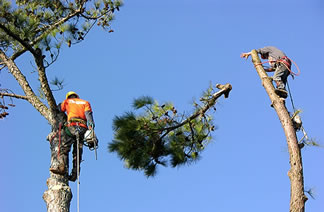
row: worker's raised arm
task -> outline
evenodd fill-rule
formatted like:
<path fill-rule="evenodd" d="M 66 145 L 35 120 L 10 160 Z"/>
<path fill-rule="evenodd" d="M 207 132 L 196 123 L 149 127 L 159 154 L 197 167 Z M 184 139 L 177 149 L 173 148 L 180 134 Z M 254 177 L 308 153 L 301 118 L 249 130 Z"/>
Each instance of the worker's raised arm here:
<path fill-rule="evenodd" d="M 94 122 L 93 117 L 92 111 L 86 111 L 85 114 L 87 121 L 88 125 L 92 128 L 96 127 L 95 126 Z"/>
<path fill-rule="evenodd" d="M 249 59 L 248 58 L 251 54 L 251 52 L 246 52 L 248 53 L 241 53 L 240 57 L 243 58 Z"/>

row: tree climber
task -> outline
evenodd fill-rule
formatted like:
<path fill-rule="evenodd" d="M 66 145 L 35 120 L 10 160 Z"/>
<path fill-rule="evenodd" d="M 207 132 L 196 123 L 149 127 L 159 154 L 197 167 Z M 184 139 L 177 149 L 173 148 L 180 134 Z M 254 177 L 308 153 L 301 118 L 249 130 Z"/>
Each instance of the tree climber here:
<path fill-rule="evenodd" d="M 265 69 L 265 71 L 269 72 L 273 72 L 274 70 L 274 74 L 272 78 L 275 81 L 276 85 L 276 89 L 275 91 L 277 95 L 283 98 L 287 98 L 288 94 L 285 88 L 286 82 L 287 84 L 287 79 L 290 73 L 291 66 L 291 62 L 290 60 L 282 51 L 275 47 L 271 46 L 266 46 L 268 47 L 261 48 L 256 50 L 261 56 L 262 59 L 267 59 L 270 65 L 270 67 Z M 241 58 L 246 58 L 246 59 L 251 55 L 251 52 L 241 53 Z"/>
<path fill-rule="evenodd" d="M 79 97 L 75 92 L 71 91 L 66 94 L 66 99 L 58 106 L 60 111 L 66 112 L 68 117 L 67 120 L 68 122 L 66 126 L 71 135 L 66 142 L 62 145 L 61 152 L 59 163 L 58 167 L 50 168 L 50 171 L 57 174 L 66 174 L 65 166 L 68 162 L 68 155 L 71 149 L 72 144 L 73 145 L 73 149 L 72 153 L 73 157 L 73 167 L 70 175 L 69 176 L 69 180 L 74 182 L 77 178 L 77 165 L 80 169 L 80 164 L 82 159 L 83 143 L 84 135 L 88 128 L 94 130 L 94 123 L 91 106 L 89 102 L 81 99 Z M 77 164 L 77 138 L 79 138 L 79 164 Z"/>

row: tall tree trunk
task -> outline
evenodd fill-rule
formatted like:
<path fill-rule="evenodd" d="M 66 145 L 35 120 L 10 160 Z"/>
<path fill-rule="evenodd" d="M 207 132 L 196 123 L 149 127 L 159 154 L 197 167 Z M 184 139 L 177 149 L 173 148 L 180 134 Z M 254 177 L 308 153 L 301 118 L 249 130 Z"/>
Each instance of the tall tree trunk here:
<path fill-rule="evenodd" d="M 65 166 L 65 175 L 55 174 L 50 171 L 50 176 L 47 181 L 48 190 L 43 193 L 43 198 L 46 203 L 48 212 L 70 212 L 70 204 L 72 197 L 71 187 L 69 187 L 68 174 L 69 167 L 68 154 L 64 153 L 64 148 L 62 148 L 66 143 L 68 136 L 65 132 L 63 128 L 62 123 L 64 123 L 64 120 L 56 119 L 58 124 L 52 128 L 52 132 L 48 135 L 47 139 L 48 139 L 50 143 L 51 157 L 51 167 L 58 167 L 60 164 Z M 65 114 L 60 114 L 63 116 Z"/>
<path fill-rule="evenodd" d="M 1 93 L 2 96 L 8 96 L 16 98 L 24 99 L 30 102 L 34 108 L 38 110 L 42 116 L 46 118 L 52 126 L 52 131 L 47 138 L 50 142 L 51 158 L 51 167 L 56 167 L 63 158 L 61 149 L 66 143 L 68 135 L 65 133 L 60 123 L 65 123 L 66 119 L 66 114 L 56 111 L 56 103 L 48 84 L 47 79 L 42 61 L 38 60 L 39 78 L 44 93 L 47 93 L 47 98 L 50 108 L 47 107 L 35 94 L 28 82 L 26 78 L 19 69 L 13 60 L 11 59 L 0 49 L 0 60 L 7 66 L 9 71 L 15 78 L 26 95 L 27 96 L 16 95 Z M 64 175 L 60 175 L 50 172 L 50 176 L 47 181 L 48 190 L 44 192 L 43 198 L 47 205 L 48 212 L 69 212 L 70 204 L 72 197 L 72 193 L 69 186 L 68 175 L 68 151 L 63 162 L 66 172 Z M 42 57 L 39 53 L 38 57 Z"/>
<path fill-rule="evenodd" d="M 298 143 L 296 132 L 293 126 L 293 123 L 285 105 L 285 101 L 275 94 L 275 90 L 272 83 L 272 79 L 268 77 L 263 67 L 256 51 L 257 50 L 252 50 L 252 60 L 259 76 L 261 78 L 262 84 L 269 96 L 273 106 L 278 116 L 283 128 L 287 141 L 290 160 L 290 170 L 288 171 L 288 175 L 290 179 L 291 184 L 290 201 L 290 212 L 305 212 L 305 202 L 308 200 L 304 193 L 303 170 L 301 152 Z"/>

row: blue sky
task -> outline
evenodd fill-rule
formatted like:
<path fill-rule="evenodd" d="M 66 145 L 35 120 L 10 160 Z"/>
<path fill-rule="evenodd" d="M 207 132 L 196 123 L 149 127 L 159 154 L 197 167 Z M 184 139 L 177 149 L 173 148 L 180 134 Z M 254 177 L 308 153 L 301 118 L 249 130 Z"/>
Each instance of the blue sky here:
<path fill-rule="evenodd" d="M 57 76 L 65 79 L 65 89 L 54 94 L 58 103 L 64 100 L 65 93 L 73 90 L 92 104 L 96 126 L 96 132 L 100 140 L 97 162 L 93 153 L 85 149 L 81 173 L 80 196 L 80 211 L 148 212 L 183 211 L 190 212 L 199 211 L 208 212 L 221 211 L 268 212 L 289 210 L 290 183 L 287 174 L 289 167 L 289 158 L 285 137 L 276 113 L 270 106 L 270 101 L 250 60 L 244 60 L 239 57 L 240 53 L 265 46 L 272 45 L 281 49 L 299 65 L 302 74 L 289 82 L 295 106 L 303 111 L 301 115 L 307 134 L 323 145 L 323 73 L 324 26 L 324 2 L 317 0 L 255 1 L 169 0 L 159 1 L 137 0 L 125 1 L 113 24 L 114 33 L 108 33 L 98 28 L 92 31 L 84 42 L 71 48 L 64 47 L 59 60 L 48 69 L 49 79 Z M 107 152 L 107 145 L 113 139 L 112 118 L 130 110 L 133 99 L 143 95 L 150 95 L 160 102 L 172 101 L 179 111 L 190 111 L 193 98 L 197 99 L 210 83 L 231 83 L 233 88 L 229 99 L 220 99 L 214 116 L 217 129 L 213 135 L 213 141 L 202 154 L 202 159 L 195 164 L 175 169 L 160 167 L 155 178 L 146 178 L 143 173 L 126 169 L 116 155 Z M 50 151 L 46 137 L 50 130 L 50 126 L 29 103 L 14 99 L 16 107 L 10 109 L 8 118 L 0 121 L 2 139 L 0 151 L 0 207 L 3 212 L 34 211 L 46 211 L 46 206 L 41 196 L 46 189 L 46 180 L 49 176 Z M 305 188 L 314 188 L 316 200 L 309 198 L 306 204 L 306 211 L 324 211 L 324 193 L 323 148 L 306 147 L 302 151 L 304 170 Z M 23 94 L 12 77 L 5 70 L 0 73 L 1 88 L 10 88 L 18 94 Z M 37 75 L 32 73 L 29 58 L 25 57 L 16 61 L 31 82 L 37 82 Z M 74 195 L 71 205 L 71 211 L 76 211 L 76 183 L 70 183 Z M 286 105 L 291 111 L 291 104 L 288 98 Z"/>

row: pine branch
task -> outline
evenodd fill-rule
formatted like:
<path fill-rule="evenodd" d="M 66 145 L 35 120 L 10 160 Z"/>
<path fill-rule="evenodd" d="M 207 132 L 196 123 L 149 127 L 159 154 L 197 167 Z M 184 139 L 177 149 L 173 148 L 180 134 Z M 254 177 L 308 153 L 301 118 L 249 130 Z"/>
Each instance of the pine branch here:
<path fill-rule="evenodd" d="M 35 59 L 38 69 L 38 73 L 42 91 L 44 92 L 47 101 L 51 109 L 54 110 L 56 107 L 56 102 L 49 86 L 45 71 L 44 63 L 44 59 L 42 53 L 40 49 L 35 49 L 27 42 L 23 40 L 16 34 L 10 31 L 10 30 L 0 23 L 0 29 L 1 29 L 10 36 L 21 44 L 24 48 L 32 53 Z"/>
<path fill-rule="evenodd" d="M 4 32 L 15 40 L 19 42 L 25 49 L 29 51 L 34 55 L 36 54 L 36 52 L 30 44 L 22 39 L 16 34 L 14 33 L 5 26 L 4 25 L 0 23 L 0 30 L 1 28 Z"/>
<path fill-rule="evenodd" d="M 82 7 L 80 7 L 80 8 L 72 13 L 69 14 L 65 17 L 59 20 L 53 24 L 52 25 L 48 25 L 39 30 L 44 32 L 43 33 L 37 37 L 32 41 L 30 43 L 31 46 L 33 46 L 42 40 L 44 36 L 44 34 L 50 33 L 52 30 L 56 29 L 56 28 L 69 20 L 74 17 L 81 13 L 82 9 Z M 14 60 L 24 53 L 28 50 L 30 50 L 27 48 L 23 48 L 23 49 L 15 53 L 11 56 L 11 59 Z"/>
<path fill-rule="evenodd" d="M 131 112 L 126 113 L 122 116 L 116 116 L 113 121 L 113 128 L 115 132 L 115 138 L 109 146 L 109 151 L 117 153 L 119 157 L 127 163 L 127 167 L 136 170 L 143 170 L 146 176 L 152 176 L 156 174 L 157 165 L 161 165 L 166 166 L 168 159 L 173 167 L 193 162 L 199 158 L 199 153 L 203 151 L 210 137 L 213 127 L 211 123 L 212 119 L 207 113 L 215 104 L 216 100 L 224 94 L 227 98 L 232 87 L 229 83 L 225 85 L 220 85 L 220 91 L 212 93 L 213 90 L 211 86 L 204 95 L 204 104 L 201 108 L 195 103 L 195 111 L 191 116 L 184 118 L 186 116 L 177 113 L 177 111 L 171 103 L 160 105 L 150 97 L 142 97 L 134 101 L 133 106 L 134 110 L 143 109 L 144 113 L 138 116 Z M 173 113 L 172 118 L 168 113 Z"/>
<path fill-rule="evenodd" d="M 211 99 L 209 99 L 206 105 L 194 114 L 188 118 L 184 121 L 177 125 L 164 129 L 168 131 L 163 135 L 162 134 L 161 139 L 165 136 L 170 132 L 173 131 L 173 130 L 181 127 L 188 123 L 194 119 L 195 119 L 200 115 L 205 114 L 210 108 L 211 107 L 215 105 L 217 99 L 223 95 L 227 97 L 232 88 L 233 87 L 229 84 L 223 85 L 219 85 L 218 83 L 217 87 L 221 88 L 221 90 L 213 94 Z"/>
<path fill-rule="evenodd" d="M 87 20 L 93 20 L 94 22 L 92 26 L 89 28 L 93 28 L 92 27 L 97 20 L 101 20 L 109 12 L 113 13 L 113 12 L 115 8 L 119 8 L 119 6 L 116 6 L 107 11 L 103 14 L 99 16 L 89 16 L 84 14 L 86 10 L 86 9 L 85 5 L 87 1 L 85 0 L 81 0 L 83 1 L 79 1 L 78 9 L 77 10 L 73 10 L 71 6 L 71 8 L 64 8 L 72 11 L 65 16 L 65 17 L 60 19 L 54 23 L 50 25 L 46 25 L 43 27 L 37 30 L 38 33 L 42 31 L 42 33 L 28 44 L 31 46 L 33 46 L 40 42 L 44 37 L 44 35 L 45 35 L 56 29 L 57 29 L 57 27 L 67 22 L 72 18 L 80 16 Z M 14 53 L 11 57 L 12 60 L 14 60 L 20 56 L 24 53 L 29 49 L 24 46 L 22 47 L 24 48 Z M 101 25 L 105 26 L 105 24 L 99 24 Z"/>

